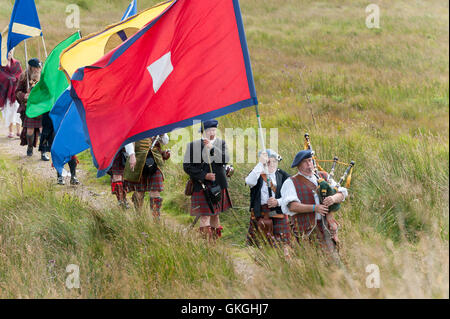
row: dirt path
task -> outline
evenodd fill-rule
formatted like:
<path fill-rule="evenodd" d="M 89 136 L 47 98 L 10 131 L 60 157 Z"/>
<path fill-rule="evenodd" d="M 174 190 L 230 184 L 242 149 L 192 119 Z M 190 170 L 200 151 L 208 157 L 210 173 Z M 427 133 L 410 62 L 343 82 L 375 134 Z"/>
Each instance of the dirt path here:
<path fill-rule="evenodd" d="M 43 178 L 52 182 L 57 183 L 57 177 L 55 169 L 51 166 L 51 162 L 46 162 L 41 160 L 41 155 L 36 147 L 32 157 L 26 156 L 26 146 L 20 146 L 20 141 L 18 137 L 8 138 L 8 130 L 2 124 L 0 119 L 0 154 L 5 156 L 15 162 L 15 164 L 24 168 Z M 70 185 L 70 176 L 65 177 L 66 185 L 60 187 L 61 192 L 69 193 L 78 197 L 82 200 L 90 203 L 94 208 L 99 209 L 112 208 L 117 206 L 115 198 L 110 192 L 110 188 L 100 185 L 86 185 L 82 182 L 87 180 L 87 172 L 80 168 L 77 168 L 77 176 L 81 184 L 75 187 Z M 241 276 L 244 283 L 254 280 L 256 274 L 260 271 L 260 267 L 253 263 L 246 249 L 238 249 L 230 246 L 228 250 L 236 271 Z M 166 224 L 175 230 L 185 232 L 190 230 L 188 226 L 180 224 L 171 216 L 162 212 L 161 214 Z"/>

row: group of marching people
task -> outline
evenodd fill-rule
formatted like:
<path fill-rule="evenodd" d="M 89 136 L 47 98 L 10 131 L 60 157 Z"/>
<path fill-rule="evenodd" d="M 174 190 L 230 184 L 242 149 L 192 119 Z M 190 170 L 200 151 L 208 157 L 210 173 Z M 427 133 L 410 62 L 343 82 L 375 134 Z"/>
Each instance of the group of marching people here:
<path fill-rule="evenodd" d="M 320 180 L 329 181 L 331 187 L 336 187 L 336 182 L 329 178 L 325 171 L 316 172 L 312 150 L 299 150 L 290 167 L 296 168 L 297 173 L 292 176 L 277 167 L 282 157 L 272 150 L 268 149 L 259 153 L 259 161 L 245 179 L 245 183 L 250 187 L 250 222 L 247 237 L 247 244 L 259 246 L 264 243 L 274 247 L 286 247 L 305 238 L 315 241 L 328 254 L 336 258 L 338 241 L 337 232 L 338 224 L 329 210 L 330 206 L 344 201 L 348 194 L 347 189 L 339 186 L 335 194 L 320 200 L 317 190 Z M 199 232 L 212 241 L 220 237 L 223 229 L 220 223 L 219 214 L 233 207 L 228 188 L 228 178 L 231 178 L 234 168 L 228 164 L 230 159 L 228 149 L 225 141 L 217 137 L 218 120 L 203 121 L 200 130 L 202 137 L 188 144 L 184 157 L 183 168 L 189 179 L 186 185 L 185 194 L 191 197 L 189 213 L 199 221 Z M 170 157 L 169 151 L 162 151 L 161 146 L 168 143 L 168 136 L 152 138 L 127 145 L 114 161 L 112 179 L 112 189 L 119 201 L 126 208 L 126 192 L 134 191 L 133 201 L 137 210 L 142 207 L 142 199 L 145 192 L 150 192 L 150 205 L 153 217 L 159 219 L 162 200 L 160 193 L 163 189 L 163 174 L 159 164 Z M 156 167 L 153 171 L 147 167 L 157 162 Z M 128 160 L 122 157 L 124 153 L 128 153 Z"/>
<path fill-rule="evenodd" d="M 295 241 L 299 243 L 303 238 L 307 238 L 319 244 L 323 251 L 336 259 L 339 240 L 337 234 L 338 224 L 328 207 L 344 201 L 348 194 L 347 189 L 340 186 L 323 171 L 317 172 L 314 163 L 312 151 L 307 149 L 298 152 L 292 162 L 291 168 L 296 168 L 297 173 L 292 176 L 277 167 L 282 157 L 273 150 L 268 149 L 259 152 L 259 161 L 245 179 L 245 183 L 250 187 L 250 222 L 247 237 L 247 244 L 259 246 L 264 243 L 274 247 L 281 247 L 285 249 Z M 201 128 L 202 138 L 188 144 L 184 158 L 183 169 L 191 177 L 186 186 L 185 193 L 191 196 L 191 215 L 199 217 L 200 223 L 200 232 L 212 240 L 219 237 L 223 228 L 220 224 L 219 214 L 232 207 L 227 180 L 230 176 L 234 168 L 228 169 L 229 156 L 226 142 L 216 137 L 218 120 L 208 120 L 203 122 Z M 336 187 L 336 193 L 321 200 L 317 191 L 319 184 L 321 180 L 329 181 L 330 187 Z"/>
<path fill-rule="evenodd" d="M 39 140 L 39 146 L 38 150 L 41 154 L 41 161 L 51 161 L 47 153 L 50 152 L 54 136 L 53 124 L 48 112 L 34 118 L 30 118 L 26 114 L 28 98 L 33 87 L 39 82 L 42 69 L 42 62 L 37 58 L 33 58 L 28 61 L 27 69 L 23 71 L 19 61 L 13 58 L 14 49 L 8 53 L 8 64 L 4 67 L 0 65 L 0 107 L 5 124 L 9 130 L 8 138 L 20 137 L 20 146 L 27 146 L 26 155 L 32 158 L 34 148 L 36 148 Z M 76 168 L 79 161 L 74 155 L 68 163 L 70 170 L 70 185 L 78 185 L 79 181 L 76 175 Z M 65 185 L 65 180 L 61 174 L 57 173 L 57 183 L 61 185 Z M 13 129 L 16 124 L 16 133 L 14 136 Z"/>
<path fill-rule="evenodd" d="M 245 179 L 245 183 L 250 187 L 250 220 L 247 238 L 247 244 L 259 246 L 263 243 L 279 247 L 286 247 L 303 238 L 309 238 L 317 243 L 326 251 L 332 254 L 336 253 L 338 244 L 337 231 L 338 225 L 329 209 L 331 205 L 344 201 L 348 194 L 346 188 L 340 186 L 334 195 L 326 197 L 321 202 L 316 191 L 320 179 L 329 180 L 326 172 L 315 172 L 312 150 L 301 150 L 294 158 L 291 167 L 296 169 L 297 173 L 293 176 L 277 167 L 282 157 L 273 150 L 268 149 L 259 152 L 259 161 Z M 190 179 L 186 185 L 185 194 L 191 197 L 190 213 L 199 223 L 199 230 L 205 237 L 213 241 L 221 236 L 222 230 L 219 214 L 233 207 L 228 188 L 228 179 L 232 175 L 234 168 L 228 164 L 230 159 L 226 143 L 217 137 L 218 120 L 203 121 L 200 131 L 203 137 L 188 144 L 184 158 L 183 169 Z M 145 193 L 149 193 L 151 214 L 155 220 L 159 220 L 162 203 L 161 193 L 164 189 L 164 162 L 170 158 L 170 151 L 162 148 L 169 143 L 168 134 L 144 139 L 127 145 L 118 152 L 108 173 L 111 177 L 111 192 L 115 195 L 120 206 L 124 209 L 130 208 L 127 198 L 127 193 L 133 192 L 132 201 L 137 211 L 142 211 Z M 27 156 L 31 156 L 40 136 L 39 150 L 43 161 L 50 161 L 46 153 L 50 151 L 54 135 L 52 123 L 47 113 L 35 118 L 27 118 L 26 113 L 27 101 L 31 90 L 39 80 L 42 67 L 41 62 L 35 58 L 28 61 L 28 69 L 23 73 L 19 62 L 12 58 L 12 50 L 8 57 L 8 66 L 0 68 L 0 103 L 5 121 L 9 128 L 8 138 L 13 138 L 13 124 L 17 124 L 16 134 L 20 137 L 21 145 L 27 145 Z M 72 185 L 79 184 L 76 174 L 77 158 L 73 157 L 69 163 Z M 58 184 L 64 184 L 64 177 L 58 174 L 57 179 Z M 330 180 L 330 186 L 336 186 L 336 182 Z M 20 132 L 20 122 L 23 128 Z"/>

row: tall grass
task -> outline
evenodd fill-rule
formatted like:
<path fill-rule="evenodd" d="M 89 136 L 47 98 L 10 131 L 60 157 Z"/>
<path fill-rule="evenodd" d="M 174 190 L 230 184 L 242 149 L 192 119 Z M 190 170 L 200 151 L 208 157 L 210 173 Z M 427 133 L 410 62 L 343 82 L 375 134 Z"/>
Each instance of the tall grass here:
<path fill-rule="evenodd" d="M 69 196 L 52 196 L 52 186 L 35 180 L 25 191 L 40 213 L 27 212 L 20 188 L 9 177 L 7 184 L 15 192 L 1 191 L 2 233 L 14 235 L 23 241 L 16 253 L 7 245 L 12 259 L 2 259 L 2 263 L 25 265 L 22 271 L 17 267 L 3 268 L 1 286 L 5 296 L 125 296 L 148 297 L 183 296 L 183 291 L 211 291 L 215 297 L 230 296 L 229 291 L 239 292 L 232 296 L 251 297 L 352 297 L 374 298 L 407 297 L 448 298 L 449 120 L 449 32 L 448 1 L 401 1 L 379 2 L 381 29 L 369 29 L 365 27 L 366 1 L 240 0 L 263 126 L 279 130 L 279 153 L 284 157 L 279 167 L 290 173 L 296 173 L 290 167 L 292 158 L 303 146 L 303 133 L 309 132 L 319 159 L 331 159 L 335 154 L 343 161 L 356 160 L 350 193 L 337 215 L 341 228 L 342 254 L 345 268 L 328 265 L 303 245 L 291 261 L 286 261 L 271 250 L 255 251 L 244 247 L 249 218 L 248 208 L 249 191 L 243 180 L 254 163 L 235 163 L 236 172 L 230 182 L 231 196 L 236 209 L 221 215 L 224 231 L 224 243 L 218 250 L 201 247 L 195 236 L 181 241 L 182 236 L 165 228 L 156 228 L 140 218 L 128 219 L 116 211 L 97 211 Z M 50 283 L 43 285 L 31 271 L 33 264 L 43 274 L 58 251 L 63 256 L 57 265 L 79 260 L 94 260 L 86 263 L 95 276 L 84 273 L 84 282 L 93 283 L 80 293 L 57 290 L 57 285 Z M 165 168 L 165 186 L 163 210 L 185 225 L 193 220 L 188 214 L 189 200 L 182 194 L 187 178 L 180 165 L 169 161 Z M 80 2 L 82 33 L 88 34 L 120 19 L 129 1 L 116 1 L 97 2 Z M 65 7 L 70 1 L 48 0 L 37 3 L 48 46 L 52 48 L 75 30 L 64 29 Z M 270 282 L 262 280 L 258 271 L 250 288 L 243 288 L 227 260 L 238 256 L 251 256 L 263 273 L 270 274 Z M 251 107 L 220 118 L 220 127 L 256 127 L 255 111 Z M 370 264 L 378 264 L 381 274 L 381 289 L 369 289 L 365 287 L 366 267 Z M 86 183 L 107 189 L 107 178 L 96 182 L 89 153 L 81 155 L 82 165 L 89 173 Z M 212 253 L 225 264 L 216 275 L 205 281 L 203 273 L 211 261 L 203 260 Z M 170 254 L 155 253 L 154 257 L 169 265 L 167 270 L 149 257 L 139 240 L 147 243 L 157 250 L 168 245 Z M 11 1 L 0 0 L 0 27 L 8 23 Z M 158 1 L 139 1 L 140 10 Z M 52 238 L 51 245 L 40 239 L 43 232 Z M 142 265 L 151 265 L 164 274 L 158 275 Z M 178 259 L 193 274 L 183 271 L 176 263 Z M 23 62 L 23 46 L 18 46 L 17 55 Z M 37 253 L 25 258 L 28 245 Z M 37 43 L 31 46 L 31 55 L 37 54 Z M 201 261 L 198 272 L 190 262 Z M 34 278 L 28 289 L 24 277 Z M 225 292 L 214 285 L 231 287 Z M 34 246 L 28 234 L 33 230 L 34 235 Z M 229 244 L 237 245 L 240 250 L 229 249 Z M 43 211 L 51 211 L 53 206 L 58 210 L 49 215 Z M 161 278 L 176 285 L 163 285 Z M 124 285 L 112 284 L 111 277 Z M 19 280 L 19 285 L 11 286 L 12 280 Z M 71 211 L 72 205 L 84 214 Z M 138 287 L 134 290 L 127 282 L 132 282 Z M 70 227 L 61 226 L 68 219 Z M 145 289 L 143 281 L 153 288 Z M 339 167 L 338 177 L 345 168 Z M 166 237 L 173 239 L 171 246 Z"/>
<path fill-rule="evenodd" d="M 61 193 L 51 183 L 36 179 L 32 174 L 1 160 L 0 204 L 0 298 L 60 298 L 64 297 L 91 298 L 184 298 L 232 295 L 230 290 L 241 288 L 232 264 L 225 254 L 224 248 L 208 246 L 193 232 L 184 232 L 180 229 L 176 230 L 164 224 L 157 225 L 147 216 L 115 210 L 98 210 L 71 193 Z M 70 263 L 80 267 L 80 289 L 68 290 L 64 284 L 67 277 L 66 268 Z"/>

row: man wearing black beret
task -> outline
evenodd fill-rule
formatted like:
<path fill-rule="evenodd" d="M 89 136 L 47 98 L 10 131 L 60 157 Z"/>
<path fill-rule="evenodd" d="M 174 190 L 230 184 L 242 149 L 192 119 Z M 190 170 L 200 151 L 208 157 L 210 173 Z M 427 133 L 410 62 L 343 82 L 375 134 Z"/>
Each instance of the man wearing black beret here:
<path fill-rule="evenodd" d="M 228 185 L 226 177 L 225 165 L 229 162 L 229 156 L 227 147 L 225 141 L 216 137 L 218 122 L 217 120 L 208 120 L 203 122 L 200 130 L 203 137 L 188 144 L 184 158 L 183 169 L 190 177 L 193 182 L 193 191 L 191 199 L 191 216 L 199 216 L 200 227 L 200 231 L 211 239 L 215 239 L 221 236 L 222 227 L 220 225 L 219 214 L 232 207 L 231 200 L 227 189 Z M 220 201 L 216 203 L 209 201 L 207 197 L 208 190 L 212 190 L 214 186 L 217 190 L 220 186 Z"/>
<path fill-rule="evenodd" d="M 330 231 L 325 217 L 328 213 L 328 207 L 334 204 L 344 201 L 348 193 L 346 188 L 340 187 L 335 195 L 326 197 L 321 205 L 316 191 L 318 184 L 318 178 L 323 178 L 327 181 L 328 177 L 325 172 L 319 172 L 319 176 L 315 175 L 311 149 L 298 152 L 293 161 L 291 167 L 297 169 L 298 173 L 285 181 L 281 189 L 282 201 L 282 210 L 284 214 L 288 215 L 293 226 L 293 233 L 298 238 L 305 236 L 318 242 L 323 250 L 338 259 L 336 247 L 336 242 L 332 239 Z"/>
<path fill-rule="evenodd" d="M 16 92 L 16 96 L 20 105 L 17 112 L 19 113 L 23 124 L 23 129 L 20 137 L 22 146 L 27 145 L 27 156 L 32 156 L 33 152 L 33 148 L 37 146 L 37 142 L 42 126 L 42 115 L 35 118 L 29 118 L 26 114 L 26 109 L 29 95 L 33 87 L 39 82 L 42 68 L 41 62 L 37 58 L 33 58 L 28 61 L 28 70 L 22 73 Z"/>

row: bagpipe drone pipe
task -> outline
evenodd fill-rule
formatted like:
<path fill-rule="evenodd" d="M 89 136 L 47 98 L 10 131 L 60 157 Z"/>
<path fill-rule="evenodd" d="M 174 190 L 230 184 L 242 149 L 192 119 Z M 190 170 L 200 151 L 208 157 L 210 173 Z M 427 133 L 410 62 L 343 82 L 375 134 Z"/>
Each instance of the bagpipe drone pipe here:
<path fill-rule="evenodd" d="M 321 205 L 326 197 L 331 196 L 337 193 L 339 188 L 346 180 L 346 188 L 350 188 L 351 176 L 352 172 L 355 162 L 351 161 L 349 164 L 341 162 L 339 162 L 338 156 L 334 156 L 333 160 L 318 160 L 315 153 L 312 148 L 309 134 L 306 132 L 304 136 L 305 140 L 304 148 L 312 151 L 312 157 L 314 168 L 314 173 L 318 180 L 318 186 L 316 191 L 319 197 Z M 347 167 L 344 173 L 336 184 L 337 185 L 331 186 L 330 183 L 334 185 L 334 177 L 336 166 L 337 164 L 346 165 Z M 326 172 L 318 163 L 319 162 L 332 162 L 332 166 L 330 171 L 328 174 L 328 181 L 319 175 L 319 171 Z M 336 203 L 329 207 L 329 212 L 333 212 L 340 209 L 340 203 Z"/>

